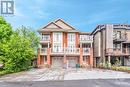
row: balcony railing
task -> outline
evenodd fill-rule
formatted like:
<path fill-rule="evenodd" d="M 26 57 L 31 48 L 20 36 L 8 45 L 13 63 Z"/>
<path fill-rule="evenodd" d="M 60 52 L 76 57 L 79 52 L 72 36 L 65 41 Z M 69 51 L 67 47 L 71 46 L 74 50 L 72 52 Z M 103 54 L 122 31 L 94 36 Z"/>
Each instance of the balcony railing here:
<path fill-rule="evenodd" d="M 123 48 L 122 51 L 124 54 L 129 55 L 130 55 L 130 48 Z"/>
<path fill-rule="evenodd" d="M 93 36 L 87 35 L 80 35 L 80 42 L 91 41 L 93 41 Z"/>
<path fill-rule="evenodd" d="M 70 48 L 72 49 L 68 48 L 65 48 L 64 51 L 65 54 L 79 54 L 80 50 L 79 48 Z"/>
<path fill-rule="evenodd" d="M 127 48 L 117 49 L 110 48 L 106 50 L 106 54 L 109 55 L 130 55 L 130 48 Z"/>
<path fill-rule="evenodd" d="M 126 41 L 127 39 L 127 34 L 125 33 L 117 34 L 117 33 L 113 35 L 113 40 L 116 41 Z"/>
<path fill-rule="evenodd" d="M 41 48 L 40 50 L 40 54 L 45 55 L 47 54 L 47 48 Z"/>
<path fill-rule="evenodd" d="M 83 48 L 83 55 L 90 55 L 90 48 Z"/>
<path fill-rule="evenodd" d="M 41 41 L 50 41 L 50 35 L 43 35 L 41 39 Z"/>
<path fill-rule="evenodd" d="M 66 54 L 67 55 L 68 54 L 69 55 L 73 54 L 76 55 L 74 54 L 79 55 L 80 53 L 80 48 L 65 48 L 61 50 L 62 49 L 54 49 L 50 48 L 50 54 Z M 90 48 L 83 48 L 83 55 L 90 55 Z M 47 48 L 41 48 L 40 50 L 40 54 L 43 55 L 47 55 Z"/>
<path fill-rule="evenodd" d="M 50 48 L 51 52 L 51 54 L 63 54 L 64 52 L 64 50 L 62 49 L 54 49 Z"/>

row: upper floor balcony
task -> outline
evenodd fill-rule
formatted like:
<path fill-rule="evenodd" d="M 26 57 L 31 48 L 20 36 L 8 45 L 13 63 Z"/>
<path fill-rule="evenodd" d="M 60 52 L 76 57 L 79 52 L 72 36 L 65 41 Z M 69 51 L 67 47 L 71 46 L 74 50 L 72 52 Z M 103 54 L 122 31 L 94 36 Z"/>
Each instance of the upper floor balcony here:
<path fill-rule="evenodd" d="M 80 55 L 80 50 L 81 52 L 80 48 L 70 48 L 58 49 L 54 49 L 50 48 L 50 54 L 55 55 Z M 83 48 L 83 55 L 90 55 L 90 48 Z M 40 50 L 40 54 L 43 55 L 47 55 L 47 48 L 41 48 Z"/>
<path fill-rule="evenodd" d="M 54 49 L 50 48 L 51 49 L 50 52 L 52 55 L 73 55 L 71 54 L 75 55 L 79 55 L 80 53 L 80 49 L 78 48 L 73 48 L 69 49 L 71 48 L 58 49 Z"/>
<path fill-rule="evenodd" d="M 47 53 L 47 48 L 41 48 L 40 51 L 41 56 L 42 55 L 46 55 Z"/>
<path fill-rule="evenodd" d="M 50 42 L 50 35 L 42 35 L 42 37 L 40 41 L 40 43 L 46 43 Z"/>
<path fill-rule="evenodd" d="M 114 43 L 115 42 L 122 42 L 127 41 L 127 34 L 125 33 L 115 33 L 113 36 Z"/>
<path fill-rule="evenodd" d="M 130 55 L 130 48 L 127 48 L 117 49 L 110 48 L 106 50 L 106 54 L 109 55 L 121 56 L 122 54 L 122 56 L 125 55 Z"/>
<path fill-rule="evenodd" d="M 83 48 L 83 55 L 90 55 L 91 54 L 90 50 L 91 52 L 90 48 Z"/>
<path fill-rule="evenodd" d="M 86 43 L 93 42 L 93 36 L 89 35 L 80 35 L 79 41 L 81 42 L 79 43 Z"/>
<path fill-rule="evenodd" d="M 80 54 L 80 49 L 78 48 L 64 48 L 64 53 L 67 54 Z"/>

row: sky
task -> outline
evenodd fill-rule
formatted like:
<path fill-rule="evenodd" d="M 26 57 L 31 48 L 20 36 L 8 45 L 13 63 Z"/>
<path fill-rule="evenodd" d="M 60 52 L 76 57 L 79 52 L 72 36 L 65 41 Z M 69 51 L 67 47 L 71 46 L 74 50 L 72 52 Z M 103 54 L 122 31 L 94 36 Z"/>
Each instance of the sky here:
<path fill-rule="evenodd" d="M 14 29 L 21 26 L 22 25 L 31 27 L 36 30 L 37 30 L 45 25 L 50 22 L 55 20 L 59 18 L 61 18 L 74 27 L 79 30 L 85 32 L 92 32 L 98 24 L 130 24 L 130 0 L 14 0 L 15 6 L 15 12 L 13 16 L 5 16 L 5 19 L 12 25 Z"/>

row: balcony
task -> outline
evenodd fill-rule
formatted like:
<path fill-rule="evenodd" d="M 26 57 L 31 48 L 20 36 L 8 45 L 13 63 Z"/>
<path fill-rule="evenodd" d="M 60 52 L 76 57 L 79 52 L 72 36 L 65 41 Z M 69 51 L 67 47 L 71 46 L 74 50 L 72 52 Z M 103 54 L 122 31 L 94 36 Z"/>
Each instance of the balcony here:
<path fill-rule="evenodd" d="M 94 41 L 93 40 L 93 36 L 87 35 L 80 35 L 80 42 L 82 43 L 86 43 Z"/>
<path fill-rule="evenodd" d="M 50 35 L 42 35 L 42 37 L 40 41 L 40 43 L 46 43 L 50 42 Z"/>
<path fill-rule="evenodd" d="M 79 54 L 80 53 L 80 49 L 78 48 L 70 48 L 72 49 L 68 48 L 65 48 L 64 51 L 65 54 L 70 54 L 68 55 L 73 54 Z"/>
<path fill-rule="evenodd" d="M 74 54 L 75 55 L 79 55 L 80 53 L 80 49 L 79 48 L 75 48 L 69 49 L 71 48 L 65 48 L 61 50 L 60 48 L 60 50 L 56 49 L 55 50 L 51 48 L 50 49 L 50 54 L 55 55 L 62 55 L 67 54 L 65 55 L 70 55 Z M 41 48 L 40 50 L 40 54 L 43 55 L 47 55 L 47 48 Z"/>
<path fill-rule="evenodd" d="M 106 50 L 106 55 L 109 55 L 120 56 L 123 55 L 121 56 L 130 55 L 130 48 L 127 48 L 117 49 L 110 48 Z"/>
<path fill-rule="evenodd" d="M 90 48 L 83 48 L 83 55 L 90 55 Z"/>
<path fill-rule="evenodd" d="M 61 55 L 65 54 L 64 53 L 64 50 L 62 49 L 58 50 L 60 49 L 54 49 L 50 48 L 51 51 L 50 51 L 52 55 L 58 55 L 56 54 Z"/>
<path fill-rule="evenodd" d="M 43 55 L 47 55 L 47 48 L 41 48 L 40 50 L 40 54 Z"/>
<path fill-rule="evenodd" d="M 127 34 L 126 33 L 116 34 L 118 33 L 114 34 L 113 38 L 114 42 L 123 42 L 127 41 Z"/>
<path fill-rule="evenodd" d="M 123 48 L 122 51 L 125 55 L 130 55 L 130 48 Z"/>

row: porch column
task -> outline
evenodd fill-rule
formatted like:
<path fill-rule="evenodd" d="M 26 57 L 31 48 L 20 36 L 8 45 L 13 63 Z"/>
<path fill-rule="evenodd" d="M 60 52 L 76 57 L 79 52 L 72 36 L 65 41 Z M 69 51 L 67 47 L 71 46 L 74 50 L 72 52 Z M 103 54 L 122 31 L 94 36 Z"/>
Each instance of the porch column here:
<path fill-rule="evenodd" d="M 50 65 L 50 48 L 47 48 L 47 64 Z"/>
<path fill-rule="evenodd" d="M 67 63 L 66 58 L 66 47 L 64 43 L 63 53 L 64 51 L 64 64 L 66 64 Z"/>
<path fill-rule="evenodd" d="M 67 62 L 66 55 L 64 55 L 64 60 L 63 61 L 64 65 L 63 68 L 68 68 Z"/>
<path fill-rule="evenodd" d="M 122 48 L 122 42 L 121 45 L 121 53 L 123 51 Z"/>
<path fill-rule="evenodd" d="M 40 48 L 38 48 L 38 51 L 37 62 L 38 67 L 41 63 L 39 62 L 41 62 L 40 55 Z"/>
<path fill-rule="evenodd" d="M 112 56 L 108 55 L 108 67 L 111 67 L 110 57 Z"/>
<path fill-rule="evenodd" d="M 93 48 L 91 46 L 90 51 L 90 66 L 93 66 Z"/>
<path fill-rule="evenodd" d="M 51 48 L 49 46 L 49 42 L 48 44 L 48 48 Z"/>
<path fill-rule="evenodd" d="M 108 57 L 108 61 L 110 64 L 110 54 Z"/>
<path fill-rule="evenodd" d="M 80 43 L 80 62 L 79 60 L 80 64 L 81 66 L 83 62 L 83 54 L 82 43 Z"/>
<path fill-rule="evenodd" d="M 47 54 L 47 64 L 50 65 L 50 49 L 49 44 L 48 42 Z"/>
<path fill-rule="evenodd" d="M 92 49 L 92 42 L 90 46 L 91 46 Z"/>
<path fill-rule="evenodd" d="M 66 56 L 65 54 L 64 56 L 64 64 L 66 64 L 67 63 Z"/>

